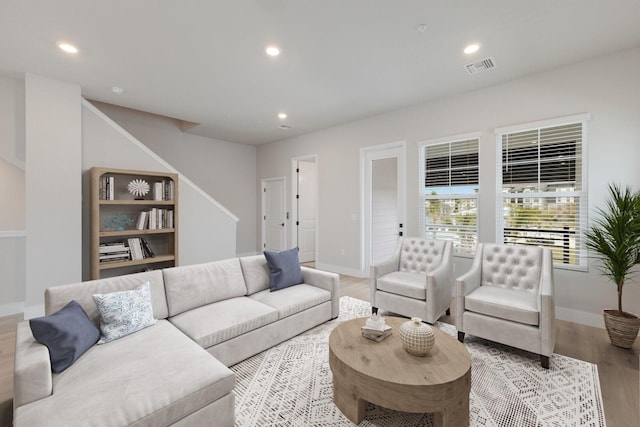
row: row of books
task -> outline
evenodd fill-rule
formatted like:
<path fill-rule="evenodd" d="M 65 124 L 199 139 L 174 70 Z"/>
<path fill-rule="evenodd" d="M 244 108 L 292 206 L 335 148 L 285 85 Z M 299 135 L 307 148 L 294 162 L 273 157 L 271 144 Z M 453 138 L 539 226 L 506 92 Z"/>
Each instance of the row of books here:
<path fill-rule="evenodd" d="M 175 196 L 175 184 L 173 180 L 163 180 L 154 183 L 153 190 L 154 200 L 160 201 L 162 200 L 167 201 L 174 200 Z"/>
<path fill-rule="evenodd" d="M 139 213 L 136 225 L 137 230 L 152 229 L 170 229 L 174 228 L 174 210 L 172 209 L 153 208 L 148 211 L 143 211 Z"/>
<path fill-rule="evenodd" d="M 156 256 L 146 240 L 144 238 L 134 237 L 126 240 L 128 241 L 103 243 L 99 247 L 99 263 L 126 261 L 131 260 L 138 260 Z"/>
<path fill-rule="evenodd" d="M 104 175 L 100 177 L 99 185 L 100 199 L 105 200 L 115 200 L 115 177 L 113 176 Z"/>

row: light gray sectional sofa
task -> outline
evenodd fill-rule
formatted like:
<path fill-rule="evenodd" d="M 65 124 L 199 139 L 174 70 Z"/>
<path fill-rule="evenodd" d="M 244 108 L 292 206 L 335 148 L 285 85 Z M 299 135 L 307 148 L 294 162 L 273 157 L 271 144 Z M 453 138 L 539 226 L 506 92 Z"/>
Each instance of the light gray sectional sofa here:
<path fill-rule="evenodd" d="M 235 375 L 228 367 L 315 326 L 339 315 L 339 277 L 335 274 L 302 267 L 304 283 L 273 292 L 269 291 L 269 271 L 264 255 L 258 255 L 97 280 L 50 288 L 45 291 L 45 314 L 53 314 L 75 298 L 95 323 L 99 325 L 99 313 L 91 295 L 134 289 L 149 280 L 154 316 L 158 320 L 154 325 L 106 344 L 93 346 L 71 366 L 59 374 L 52 373 L 47 347 L 35 341 L 28 322 L 21 322 L 17 331 L 14 376 L 14 426 L 166 426 L 233 426 Z"/>

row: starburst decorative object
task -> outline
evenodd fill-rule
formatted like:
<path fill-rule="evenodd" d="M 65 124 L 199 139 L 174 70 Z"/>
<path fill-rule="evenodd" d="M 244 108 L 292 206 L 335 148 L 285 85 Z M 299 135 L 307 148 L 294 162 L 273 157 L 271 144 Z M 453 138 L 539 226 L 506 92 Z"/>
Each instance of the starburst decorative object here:
<path fill-rule="evenodd" d="M 141 179 L 133 179 L 128 185 L 128 190 L 136 199 L 144 197 L 149 192 L 150 188 L 149 184 L 145 180 Z"/>

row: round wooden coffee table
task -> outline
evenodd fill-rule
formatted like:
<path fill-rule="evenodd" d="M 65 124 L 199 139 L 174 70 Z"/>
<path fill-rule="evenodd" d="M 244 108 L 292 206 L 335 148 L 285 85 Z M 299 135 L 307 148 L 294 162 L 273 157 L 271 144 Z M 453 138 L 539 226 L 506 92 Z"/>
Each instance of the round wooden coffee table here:
<path fill-rule="evenodd" d="M 471 363 L 470 356 L 464 345 L 454 338 L 434 327 L 435 345 L 426 357 L 413 356 L 404 350 L 398 334 L 400 325 L 408 319 L 385 317 L 386 323 L 393 327 L 393 334 L 380 343 L 361 337 L 361 328 L 367 318 L 359 318 L 342 323 L 331 332 L 329 339 L 329 361 L 333 376 L 334 402 L 347 418 L 357 425 L 365 418 L 366 401 L 389 409 L 414 413 L 433 413 L 435 426 L 461 427 L 469 425 L 469 394 L 471 386 Z"/>

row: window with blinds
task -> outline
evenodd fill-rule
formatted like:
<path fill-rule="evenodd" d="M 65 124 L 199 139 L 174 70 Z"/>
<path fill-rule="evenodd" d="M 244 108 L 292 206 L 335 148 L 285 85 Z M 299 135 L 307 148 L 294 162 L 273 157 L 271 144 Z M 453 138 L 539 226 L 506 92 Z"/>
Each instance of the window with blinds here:
<path fill-rule="evenodd" d="M 498 242 L 542 246 L 552 249 L 554 263 L 569 266 L 585 266 L 586 261 L 580 236 L 586 224 L 586 191 L 583 170 L 584 158 L 583 141 L 584 121 L 521 131 L 498 133 L 498 206 L 498 228 Z"/>
<path fill-rule="evenodd" d="M 428 145 L 420 145 L 421 173 L 421 193 L 424 203 L 421 207 L 421 216 L 424 226 L 423 231 L 426 238 L 452 240 L 455 253 L 460 254 L 474 254 L 477 243 L 477 208 L 479 184 L 478 148 L 479 144 L 478 138 Z"/>

